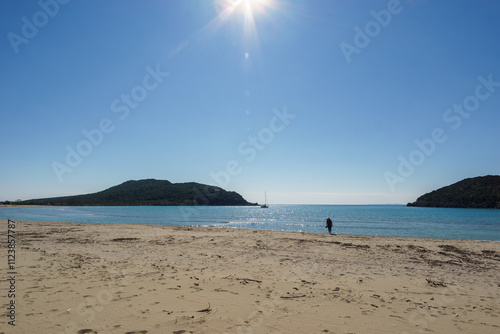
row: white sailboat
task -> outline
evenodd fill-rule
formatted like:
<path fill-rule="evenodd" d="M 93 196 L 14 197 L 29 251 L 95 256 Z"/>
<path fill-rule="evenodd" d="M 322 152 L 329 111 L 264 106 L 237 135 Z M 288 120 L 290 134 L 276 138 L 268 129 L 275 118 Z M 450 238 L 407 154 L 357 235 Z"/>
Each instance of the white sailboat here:
<path fill-rule="evenodd" d="M 261 208 L 267 208 L 269 207 L 267 203 L 267 194 L 265 191 L 265 202 L 262 206 L 261 204 Z"/>

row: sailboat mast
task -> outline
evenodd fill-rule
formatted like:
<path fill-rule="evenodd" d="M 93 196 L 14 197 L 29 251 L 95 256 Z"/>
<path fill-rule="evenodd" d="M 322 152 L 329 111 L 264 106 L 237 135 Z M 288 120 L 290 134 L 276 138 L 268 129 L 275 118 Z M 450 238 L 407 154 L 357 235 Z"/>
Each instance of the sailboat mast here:
<path fill-rule="evenodd" d="M 265 192 L 265 202 L 262 206 L 261 204 L 261 208 L 268 208 L 267 199 L 267 192 Z"/>

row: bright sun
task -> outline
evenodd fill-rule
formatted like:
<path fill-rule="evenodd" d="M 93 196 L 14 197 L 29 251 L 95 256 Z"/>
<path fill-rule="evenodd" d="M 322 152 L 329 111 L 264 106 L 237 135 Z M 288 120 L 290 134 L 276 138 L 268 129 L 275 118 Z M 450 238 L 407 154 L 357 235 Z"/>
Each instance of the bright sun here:
<path fill-rule="evenodd" d="M 232 14 L 233 12 L 243 10 L 244 15 L 254 15 L 255 12 L 263 12 L 267 6 L 268 8 L 274 0 L 216 0 L 215 4 L 218 8 L 219 15 L 222 14 Z"/>
<path fill-rule="evenodd" d="M 258 34 L 255 20 L 258 17 L 264 16 L 273 7 L 277 6 L 273 3 L 278 0 L 215 0 L 215 4 L 218 15 L 215 21 L 221 23 L 232 18 L 239 21 L 238 17 L 242 18 L 244 39 L 247 41 L 253 40 L 258 42 Z"/>
<path fill-rule="evenodd" d="M 279 0 L 213 0 L 213 4 L 217 14 L 215 18 L 204 27 L 203 31 L 213 34 L 219 29 L 227 23 L 229 27 L 234 33 L 241 30 L 241 43 L 246 50 L 252 45 L 258 48 L 259 44 L 259 34 L 257 25 L 260 20 L 267 20 L 272 16 L 273 12 L 278 11 L 279 7 Z"/>
<path fill-rule="evenodd" d="M 246 6 L 251 9 L 253 9 L 254 6 L 265 5 L 266 0 L 242 0 L 241 2 Z"/>

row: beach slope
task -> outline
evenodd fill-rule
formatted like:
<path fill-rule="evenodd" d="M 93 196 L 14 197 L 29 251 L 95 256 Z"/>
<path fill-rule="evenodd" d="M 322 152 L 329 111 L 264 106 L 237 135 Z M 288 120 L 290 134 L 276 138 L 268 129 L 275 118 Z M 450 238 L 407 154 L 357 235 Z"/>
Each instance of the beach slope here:
<path fill-rule="evenodd" d="M 2 284 L 0 304 L 4 315 L 0 322 L 0 333 L 108 333 L 131 334 L 174 333 L 398 333 L 499 333 L 500 327 L 500 242 L 354 236 L 230 229 L 141 225 L 61 223 L 16 221 L 15 298 L 7 298 L 8 284 Z M 7 243 L 2 241 L 0 250 L 4 259 L 0 267 L 1 278 L 9 277 L 7 263 Z M 8 310 L 11 300 L 15 301 L 15 327 L 8 324 Z M 0 223 L 7 229 L 7 220 Z"/>

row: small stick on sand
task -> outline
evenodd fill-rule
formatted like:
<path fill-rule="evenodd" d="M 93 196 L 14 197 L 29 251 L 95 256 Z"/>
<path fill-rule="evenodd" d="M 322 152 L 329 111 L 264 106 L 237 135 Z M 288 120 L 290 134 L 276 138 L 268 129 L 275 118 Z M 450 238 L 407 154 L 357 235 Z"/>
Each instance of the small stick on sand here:
<path fill-rule="evenodd" d="M 429 285 L 435 287 L 439 286 L 444 287 L 448 286 L 443 282 L 438 281 L 434 281 L 430 279 L 426 279 L 426 280 L 428 284 Z"/>
<path fill-rule="evenodd" d="M 211 306 L 209 301 L 209 306 L 207 308 L 200 310 L 196 311 L 199 312 L 207 312 L 207 313 L 212 311 Z"/>
<path fill-rule="evenodd" d="M 250 281 L 260 283 L 262 283 L 262 280 L 251 279 L 247 278 L 236 278 L 236 280 L 246 281 Z"/>
<path fill-rule="evenodd" d="M 81 264 L 77 266 L 70 267 L 66 267 L 64 266 L 60 263 L 59 263 L 62 268 L 67 269 L 79 269 L 81 268 Z"/>

